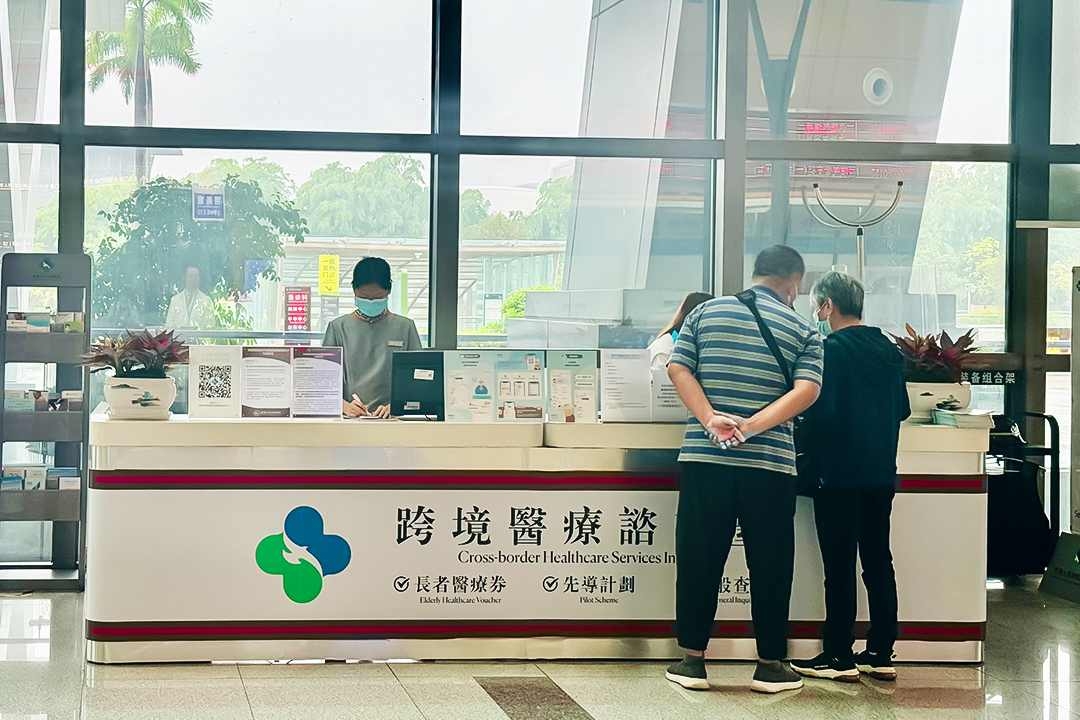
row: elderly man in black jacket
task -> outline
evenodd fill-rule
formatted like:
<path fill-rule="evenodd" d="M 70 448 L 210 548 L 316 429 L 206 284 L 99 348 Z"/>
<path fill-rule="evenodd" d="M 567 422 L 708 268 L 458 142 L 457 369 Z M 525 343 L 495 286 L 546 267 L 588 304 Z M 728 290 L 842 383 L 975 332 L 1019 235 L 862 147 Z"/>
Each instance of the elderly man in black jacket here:
<path fill-rule="evenodd" d="M 861 672 L 886 681 L 896 677 L 892 659 L 897 632 L 897 589 L 890 547 L 890 519 L 897 478 L 896 460 L 900 423 L 910 415 L 902 358 L 896 346 L 880 329 L 862 324 L 864 289 L 857 279 L 831 271 L 816 284 L 812 293 L 820 329 L 824 334 L 824 370 L 821 397 L 808 413 L 807 449 L 822 480 L 814 500 L 815 518 L 824 567 L 827 614 L 821 655 L 810 660 L 793 662 L 791 667 L 804 676 L 856 682 Z M 861 560 L 869 602 L 871 624 L 866 651 L 853 655 L 856 608 L 856 553 Z"/>

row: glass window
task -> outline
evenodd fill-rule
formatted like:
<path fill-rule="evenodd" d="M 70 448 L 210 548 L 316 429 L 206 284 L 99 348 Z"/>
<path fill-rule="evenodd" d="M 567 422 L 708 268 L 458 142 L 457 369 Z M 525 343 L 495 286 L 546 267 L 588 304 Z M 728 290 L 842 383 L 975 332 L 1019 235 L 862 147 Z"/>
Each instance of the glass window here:
<path fill-rule="evenodd" d="M 463 2 L 461 124 L 464 133 L 545 136 L 665 137 L 700 138 L 706 135 L 706 77 L 710 3 L 699 0 L 467 0 Z"/>
<path fill-rule="evenodd" d="M 1050 166 L 1049 188 L 1050 202 L 1050 219 L 1068 221 L 1080 221 L 1080 165 L 1055 164 Z"/>
<path fill-rule="evenodd" d="M 711 254 L 705 197 L 714 163 L 696 160 L 466 156 L 461 161 L 461 251 L 459 281 L 459 329 L 461 345 L 511 345 L 517 347 L 645 347 L 673 312 L 685 293 L 711 287 Z"/>
<path fill-rule="evenodd" d="M 1072 323 L 1072 313 L 1074 296 L 1073 285 L 1073 268 L 1080 266 L 1080 230 L 1072 229 L 1052 229 L 1048 231 L 1047 262 L 1047 353 L 1066 354 L 1071 353 Z"/>
<path fill-rule="evenodd" d="M 3 22 L 0 26 L 0 32 L 3 36 L 0 46 L 0 123 L 33 123 L 56 124 L 59 120 L 60 34 L 59 2 L 54 0 L 19 0 L 3 3 Z"/>
<path fill-rule="evenodd" d="M 428 329 L 429 161 L 427 156 L 277 151 L 178 150 L 96 147 L 87 149 L 86 229 L 85 246 L 94 259 L 93 328 L 98 334 L 132 328 L 169 326 L 194 339 L 264 339 L 280 343 L 286 320 L 286 295 L 288 288 L 301 288 L 291 339 L 319 341 L 329 320 L 352 309 L 351 270 L 361 257 L 379 254 L 390 262 L 395 275 L 391 309 L 414 319 L 423 336 Z M 138 167 L 149 167 L 148 180 L 136 179 Z"/>
<path fill-rule="evenodd" d="M 978 330 L 978 344 L 983 351 L 1004 350 L 1005 252 L 1007 233 L 1007 165 L 962 163 L 851 163 L 790 161 L 786 162 L 752 162 L 747 164 L 746 273 L 751 271 L 754 254 L 770 244 L 789 244 L 805 255 L 808 269 L 807 290 L 816 278 L 833 267 L 858 275 L 856 230 L 835 225 L 819 205 L 812 185 L 819 184 L 824 205 L 840 219 L 871 221 L 885 213 L 895 197 L 899 180 L 904 183 L 898 209 L 880 224 L 865 229 L 866 320 L 893 332 L 900 332 L 906 322 L 923 332 L 945 329 L 953 333 L 973 327 Z"/>
<path fill-rule="evenodd" d="M 1080 35 L 1080 3 L 1067 0 L 1057 0 L 1053 5 L 1051 88 L 1051 142 L 1057 144 L 1074 144 L 1080 141 L 1080 114 L 1076 110 L 1080 103 L 1080 55 L 1076 51 L 1076 40 Z"/>
<path fill-rule="evenodd" d="M 961 142 L 1006 143 L 1009 139 L 1011 0 L 994 0 L 927 2 L 899 2 L 892 0 L 760 0 L 752 4 L 748 65 L 748 136 L 752 139 L 779 138 L 809 140 Z"/>
<path fill-rule="evenodd" d="M 427 132 L 430 128 L 431 60 L 431 0 L 318 0 L 251 0 L 160 2 L 126 0 L 89 0 L 87 6 L 87 120 L 89 124 L 326 131 Z"/>

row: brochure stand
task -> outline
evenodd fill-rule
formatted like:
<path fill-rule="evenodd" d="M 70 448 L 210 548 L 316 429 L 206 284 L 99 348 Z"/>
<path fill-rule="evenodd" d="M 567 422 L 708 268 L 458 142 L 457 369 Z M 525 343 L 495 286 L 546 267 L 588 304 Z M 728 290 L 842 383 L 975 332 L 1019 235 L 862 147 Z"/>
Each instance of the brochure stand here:
<path fill-rule="evenodd" d="M 54 466 L 79 468 L 80 490 L 60 490 L 56 478 L 49 479 L 44 489 L 0 490 L 0 522 L 25 521 L 48 521 L 53 523 L 51 563 L 40 566 L 0 566 L 0 591 L 80 591 L 84 586 L 89 411 L 88 374 L 81 364 L 81 356 L 89 346 L 91 262 L 87 255 L 9 253 L 3 256 L 0 274 L 0 316 L 7 319 L 9 288 L 57 288 L 58 312 L 82 312 L 85 316 L 83 333 L 7 333 L 5 324 L 0 330 L 0 386 L 6 387 L 7 365 L 11 363 L 39 363 L 56 365 L 56 390 L 83 390 L 82 411 L 8 412 L 4 406 L 4 396 L 0 393 L 0 444 L 12 442 L 55 442 Z"/>

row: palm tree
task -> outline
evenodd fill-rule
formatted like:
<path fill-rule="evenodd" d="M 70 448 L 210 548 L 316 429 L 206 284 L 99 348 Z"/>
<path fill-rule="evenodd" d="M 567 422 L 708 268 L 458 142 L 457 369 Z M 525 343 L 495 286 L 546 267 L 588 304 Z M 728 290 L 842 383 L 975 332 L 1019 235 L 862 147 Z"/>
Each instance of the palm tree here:
<path fill-rule="evenodd" d="M 134 105 L 134 126 L 151 126 L 153 122 L 153 89 L 151 68 L 156 65 L 174 67 L 189 75 L 194 75 L 201 67 L 195 52 L 192 24 L 210 19 L 212 11 L 208 0 L 127 0 L 127 12 L 123 32 L 93 32 L 87 40 L 87 61 L 89 90 L 96 91 L 111 77 L 117 78 L 126 102 Z M 141 185 L 148 172 L 145 148 L 137 151 L 136 172 Z"/>

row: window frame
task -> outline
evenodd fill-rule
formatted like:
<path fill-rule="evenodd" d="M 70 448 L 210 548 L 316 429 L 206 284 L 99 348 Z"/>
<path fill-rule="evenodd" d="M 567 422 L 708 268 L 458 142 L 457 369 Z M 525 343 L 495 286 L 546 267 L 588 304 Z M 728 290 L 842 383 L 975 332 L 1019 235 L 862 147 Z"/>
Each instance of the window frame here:
<path fill-rule="evenodd" d="M 462 0 L 431 0 L 432 123 L 430 133 L 385 133 L 96 126 L 86 125 L 85 0 L 61 1 L 60 123 L 49 125 L 25 123 L 0 124 L 0 142 L 56 144 L 60 149 L 59 252 L 82 253 L 85 218 L 85 149 L 90 146 L 222 148 L 232 150 L 307 150 L 420 153 L 431 155 L 431 306 L 429 326 L 432 347 L 447 349 L 457 346 L 458 205 L 460 158 L 463 154 L 686 158 L 710 160 L 709 189 L 723 187 L 723 193 L 706 192 L 711 239 L 713 291 L 727 293 L 738 290 L 743 278 L 743 244 L 746 161 L 785 159 L 879 161 L 929 161 L 1007 162 L 1010 166 L 1010 228 L 1016 219 L 1045 219 L 1050 163 L 1080 163 L 1080 146 L 1051 145 L 1049 131 L 1052 0 L 1014 1 L 1012 10 L 1010 143 L 1004 144 L 881 142 L 803 142 L 792 140 L 746 140 L 747 68 L 752 0 L 708 0 L 706 138 L 698 139 L 462 135 L 460 122 Z M 1010 412 L 1041 408 L 1039 374 L 1068 368 L 1068 356 L 1047 357 L 1027 339 L 1038 335 L 1030 325 L 1040 320 L 1023 277 L 1045 277 L 1045 253 L 1033 252 L 1018 230 L 1011 230 L 1008 243 L 1006 353 L 980 355 L 979 363 L 998 368 L 1028 368 L 1028 382 L 1008 394 Z M 724 138 L 716 136 L 717 112 L 724 107 Z"/>

